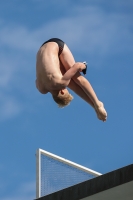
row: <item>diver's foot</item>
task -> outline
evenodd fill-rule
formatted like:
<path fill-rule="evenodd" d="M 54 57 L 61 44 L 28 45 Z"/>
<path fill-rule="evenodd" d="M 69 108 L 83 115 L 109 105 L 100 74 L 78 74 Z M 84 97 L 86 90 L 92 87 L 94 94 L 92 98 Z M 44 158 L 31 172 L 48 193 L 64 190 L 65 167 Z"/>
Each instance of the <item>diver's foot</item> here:
<path fill-rule="evenodd" d="M 106 121 L 107 119 L 107 113 L 104 107 L 104 104 L 103 103 L 99 101 L 99 103 L 95 106 L 95 110 L 98 118 L 99 120 Z"/>

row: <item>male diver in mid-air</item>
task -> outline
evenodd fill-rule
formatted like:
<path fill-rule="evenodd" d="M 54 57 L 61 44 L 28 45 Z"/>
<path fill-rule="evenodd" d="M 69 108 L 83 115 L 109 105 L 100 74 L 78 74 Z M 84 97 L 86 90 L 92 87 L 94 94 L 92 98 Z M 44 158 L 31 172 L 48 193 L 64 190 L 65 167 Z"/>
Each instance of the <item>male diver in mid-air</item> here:
<path fill-rule="evenodd" d="M 98 118 L 103 121 L 106 121 L 107 117 L 107 113 L 102 102 L 98 100 L 98 98 L 95 93 L 91 85 L 87 79 L 83 76 L 82 76 L 80 72 L 86 73 L 87 68 L 87 64 L 84 62 L 85 63 L 79 62 L 75 62 L 74 58 L 71 52 L 66 44 L 61 40 L 57 38 L 53 38 L 43 43 L 43 44 L 40 48 L 37 54 L 36 65 L 36 86 L 39 91 L 43 94 L 47 94 L 49 92 L 51 93 L 54 100 L 58 105 L 60 107 L 64 107 L 68 105 L 72 100 L 73 98 L 72 96 L 67 89 L 67 87 L 74 91 L 75 93 L 92 106 L 95 110 Z"/>

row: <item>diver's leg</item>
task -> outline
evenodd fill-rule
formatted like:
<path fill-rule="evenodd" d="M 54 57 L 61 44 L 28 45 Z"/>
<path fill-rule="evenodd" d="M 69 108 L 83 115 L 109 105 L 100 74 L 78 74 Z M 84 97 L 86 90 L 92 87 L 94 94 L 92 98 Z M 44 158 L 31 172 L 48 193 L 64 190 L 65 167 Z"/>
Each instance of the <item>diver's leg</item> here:
<path fill-rule="evenodd" d="M 77 84 L 72 80 L 71 80 L 68 86 L 68 88 L 69 88 L 73 91 L 80 97 L 84 100 L 94 108 L 94 105 L 90 98 L 89 98 L 79 85 Z"/>
<path fill-rule="evenodd" d="M 88 80 L 84 77 L 78 72 L 73 76 L 72 80 L 80 87 L 76 87 L 75 91 L 82 99 L 84 95 L 85 100 L 87 95 L 89 100 L 86 101 L 93 102 L 89 104 L 91 105 L 95 105 L 93 106 L 96 112 L 99 119 L 105 121 L 106 121 L 107 117 L 107 115 L 106 111 L 102 102 L 98 100 L 97 96 L 91 85 Z M 66 71 L 70 69 L 75 63 L 74 57 L 69 49 L 65 43 L 63 51 L 60 56 L 60 60 L 64 67 Z M 74 86 L 73 87 L 74 89 Z"/>

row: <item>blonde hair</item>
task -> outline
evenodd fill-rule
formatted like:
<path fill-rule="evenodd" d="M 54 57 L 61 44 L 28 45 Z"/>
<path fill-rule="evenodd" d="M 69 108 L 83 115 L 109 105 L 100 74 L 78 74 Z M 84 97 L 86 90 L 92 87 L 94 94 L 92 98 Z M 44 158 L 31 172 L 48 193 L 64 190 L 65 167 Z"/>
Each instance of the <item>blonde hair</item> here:
<path fill-rule="evenodd" d="M 54 100 L 58 105 L 58 107 L 62 108 L 70 104 L 70 103 L 73 99 L 73 96 L 69 93 L 63 95 L 59 93 L 56 97 L 56 95 L 52 95 Z"/>

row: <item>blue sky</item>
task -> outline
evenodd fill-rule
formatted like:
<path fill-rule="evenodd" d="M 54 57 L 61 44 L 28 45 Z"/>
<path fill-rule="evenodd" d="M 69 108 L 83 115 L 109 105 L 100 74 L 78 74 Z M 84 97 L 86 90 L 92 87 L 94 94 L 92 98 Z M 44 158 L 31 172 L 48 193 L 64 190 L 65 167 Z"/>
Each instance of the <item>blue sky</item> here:
<path fill-rule="evenodd" d="M 116 169 L 133 163 L 133 108 L 132 104 L 133 100 L 133 27 L 133 0 L 114 0 L 110 1 L 102 0 L 89 0 L 75 1 L 65 0 L 61 1 L 57 0 L 29 0 L 25 1 L 19 0 L 1 0 L 0 5 L 0 137 L 0 199 L 5 200 L 27 200 L 35 198 L 35 155 L 36 149 L 41 148 L 102 173 L 106 173 Z M 88 61 L 88 72 L 86 77 L 90 81 L 100 100 L 104 102 L 106 108 L 108 113 L 108 121 L 104 123 L 98 120 L 94 111 L 89 105 L 74 94 L 74 99 L 70 106 L 60 110 L 53 101 L 50 94 L 43 95 L 38 92 L 35 87 L 35 69 L 36 53 L 43 42 L 52 37 L 58 37 L 65 41 L 71 50 L 74 56 L 76 61 Z"/>

